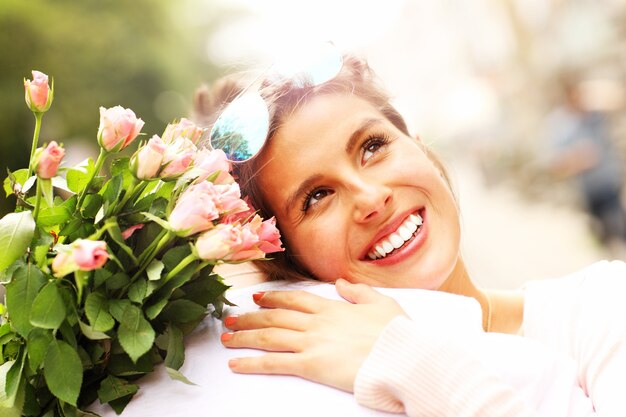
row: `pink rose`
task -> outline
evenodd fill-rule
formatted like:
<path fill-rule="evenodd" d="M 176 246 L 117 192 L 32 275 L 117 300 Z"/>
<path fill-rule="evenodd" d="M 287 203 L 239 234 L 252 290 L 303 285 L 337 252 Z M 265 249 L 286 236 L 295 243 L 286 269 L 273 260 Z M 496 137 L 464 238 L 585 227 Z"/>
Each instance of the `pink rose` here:
<path fill-rule="evenodd" d="M 61 249 L 53 261 L 52 266 L 53 273 L 57 277 L 61 277 L 77 270 L 89 271 L 101 268 L 107 261 L 109 257 L 105 241 L 95 241 L 83 239 L 79 239 Z"/>
<path fill-rule="evenodd" d="M 273 217 L 262 222 L 255 230 L 259 238 L 259 249 L 267 254 L 277 252 L 284 251 L 282 244 L 280 232 L 276 227 L 276 219 Z M 261 217 L 257 215 L 257 216 L 260 221 Z"/>
<path fill-rule="evenodd" d="M 248 196 L 246 196 L 241 200 L 248 206 L 247 210 L 227 214 L 222 218 L 221 223 L 234 223 L 238 222 L 243 224 L 245 222 L 253 218 L 257 210 L 250 204 Z"/>
<path fill-rule="evenodd" d="M 35 170 L 39 178 L 45 179 L 49 179 L 55 176 L 57 172 L 60 163 L 66 151 L 54 141 L 52 141 L 44 148 L 39 148 L 36 153 L 34 158 Z"/>
<path fill-rule="evenodd" d="M 26 103 L 32 112 L 44 112 L 49 109 L 53 98 L 53 89 L 50 88 L 48 84 L 48 76 L 42 72 L 36 71 L 32 71 L 33 81 L 25 79 L 24 78 L 25 96 Z"/>
<path fill-rule="evenodd" d="M 156 178 L 164 158 L 166 147 L 165 143 L 156 135 L 154 135 L 145 146 L 141 147 L 131 158 L 130 164 L 131 170 L 138 179 L 143 180 L 148 180 Z"/>
<path fill-rule="evenodd" d="M 168 124 L 162 136 L 163 140 L 167 143 L 172 143 L 177 139 L 181 137 L 189 139 L 192 143 L 196 144 L 199 140 L 203 133 L 204 133 L 205 129 L 199 127 L 189 120 L 185 118 L 183 118 L 177 123 Z"/>
<path fill-rule="evenodd" d="M 214 228 L 201 234 L 196 241 L 196 248 L 201 259 L 208 260 L 224 260 L 234 262 L 241 262 L 256 259 L 263 258 L 265 254 L 257 247 L 258 241 L 258 236 L 239 224 L 219 224 Z"/>
<path fill-rule="evenodd" d="M 174 179 L 185 173 L 192 163 L 196 154 L 197 149 L 191 140 L 184 137 L 179 137 L 174 142 L 167 144 L 162 163 L 163 167 L 159 175 L 161 179 Z"/>
<path fill-rule="evenodd" d="M 215 204 L 221 214 L 238 213 L 248 211 L 249 208 L 245 201 L 241 199 L 241 195 L 239 186 L 236 182 L 231 184 L 220 184 L 211 186 L 215 192 Z M 209 182 L 203 182 L 206 184 L 213 184 Z"/>
<path fill-rule="evenodd" d="M 182 193 L 170 215 L 168 221 L 172 228 L 184 236 L 189 236 L 209 229 L 213 227 L 213 221 L 219 217 L 219 212 L 214 202 L 214 191 L 209 187 L 205 186 L 209 182 L 204 182 L 199 184 L 193 185 Z"/>
<path fill-rule="evenodd" d="M 124 230 L 121 234 L 123 239 L 126 240 L 131 237 L 134 232 L 143 228 L 145 224 L 141 223 L 136 225 L 131 226 Z"/>
<path fill-rule="evenodd" d="M 134 112 L 129 109 L 125 109 L 120 106 L 117 106 L 107 109 L 100 107 L 100 123 L 98 131 L 98 141 L 101 147 L 110 152 L 116 152 L 121 150 L 128 146 L 137 136 L 140 132 L 144 124 L 142 120 L 137 118 Z"/>
<path fill-rule="evenodd" d="M 224 224 L 218 224 L 212 229 L 201 234 L 197 239 L 195 245 L 201 259 L 206 260 L 218 260 L 222 259 L 231 252 L 231 247 L 238 244 L 238 235 L 232 225 Z"/>
<path fill-rule="evenodd" d="M 203 149 L 196 154 L 196 157 L 194 163 L 194 169 L 197 173 L 196 183 L 203 181 L 217 173 L 217 177 L 211 180 L 214 184 L 230 184 L 234 182 L 233 178 L 229 173 L 231 170 L 231 163 L 227 158 L 226 154 L 220 149 L 213 150 Z"/>

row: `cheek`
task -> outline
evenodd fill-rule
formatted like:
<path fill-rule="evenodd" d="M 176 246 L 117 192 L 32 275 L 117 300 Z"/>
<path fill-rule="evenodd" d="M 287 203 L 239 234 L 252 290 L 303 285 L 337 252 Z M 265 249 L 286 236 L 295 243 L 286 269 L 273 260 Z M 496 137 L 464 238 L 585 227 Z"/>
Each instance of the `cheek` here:
<path fill-rule="evenodd" d="M 323 281 L 333 281 L 338 277 L 344 275 L 347 264 L 345 241 L 345 231 L 335 225 L 331 227 L 326 223 L 319 221 L 309 227 L 301 227 L 297 230 L 293 230 L 290 237 L 290 244 L 292 252 L 297 258 L 301 265 L 317 278 Z"/>

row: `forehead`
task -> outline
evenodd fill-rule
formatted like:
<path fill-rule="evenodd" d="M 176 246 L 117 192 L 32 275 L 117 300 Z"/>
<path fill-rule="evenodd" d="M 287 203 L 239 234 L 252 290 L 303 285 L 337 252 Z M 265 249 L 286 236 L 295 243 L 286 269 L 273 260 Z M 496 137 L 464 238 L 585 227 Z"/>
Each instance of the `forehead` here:
<path fill-rule="evenodd" d="M 348 139 L 367 120 L 380 119 L 382 124 L 393 125 L 368 101 L 355 95 L 343 93 L 334 93 L 316 96 L 308 101 L 283 120 L 280 127 L 268 143 L 260 157 L 260 184 L 263 189 L 268 203 L 277 216 L 283 208 L 280 202 L 284 202 L 291 191 L 309 176 L 332 172 L 340 163 L 348 158 L 345 148 Z"/>

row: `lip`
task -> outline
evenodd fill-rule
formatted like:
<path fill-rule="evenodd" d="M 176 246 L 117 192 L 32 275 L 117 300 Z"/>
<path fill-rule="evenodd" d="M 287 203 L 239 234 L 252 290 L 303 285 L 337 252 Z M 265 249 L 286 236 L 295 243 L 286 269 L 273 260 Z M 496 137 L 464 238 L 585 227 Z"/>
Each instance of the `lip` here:
<path fill-rule="evenodd" d="M 426 234 L 426 214 L 424 206 L 408 210 L 398 216 L 390 223 L 386 225 L 375 235 L 359 258 L 363 261 L 379 264 L 390 263 L 385 261 L 391 260 L 392 264 L 396 258 L 401 257 L 405 252 L 414 250 L 421 245 L 425 238 Z M 404 247 L 392 254 L 380 259 L 372 260 L 368 258 L 368 253 L 373 250 L 375 244 L 379 242 L 382 238 L 387 236 L 394 232 L 405 222 L 409 215 L 413 214 L 418 213 L 422 218 L 423 223 L 418 232 Z"/>

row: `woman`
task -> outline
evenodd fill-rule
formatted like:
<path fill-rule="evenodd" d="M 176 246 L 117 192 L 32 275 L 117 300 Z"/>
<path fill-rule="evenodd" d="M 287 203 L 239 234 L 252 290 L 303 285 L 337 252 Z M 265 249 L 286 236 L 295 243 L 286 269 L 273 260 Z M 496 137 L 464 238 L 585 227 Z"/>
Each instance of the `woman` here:
<path fill-rule="evenodd" d="M 474 285 L 459 253 L 460 229 L 458 208 L 443 166 L 423 143 L 409 135 L 405 123 L 379 87 L 365 61 L 345 56 L 338 72 L 320 82 L 304 82 L 266 77 L 259 91 L 271 117 L 260 153 L 237 165 L 240 184 L 264 216 L 276 216 L 287 250 L 274 261 L 259 265 L 271 277 L 300 275 L 330 282 L 337 280 L 337 291 L 353 304 L 341 303 L 298 292 L 255 293 L 254 302 L 268 309 L 227 319 L 226 324 L 232 331 L 222 337 L 225 347 L 247 347 L 271 351 L 268 355 L 230 360 L 229 365 L 234 372 L 296 375 L 354 393 L 361 404 L 387 411 L 404 411 L 410 415 L 534 415 L 520 400 L 522 393 L 499 379 L 474 356 L 468 338 L 428 326 L 428 320 L 409 320 L 397 304 L 362 284 L 437 290 L 472 297 L 482 305 L 484 331 L 523 335 L 575 360 L 577 381 L 599 415 L 617 415 L 626 411 L 623 389 L 626 384 L 626 311 L 620 299 L 626 288 L 626 266 L 621 263 L 599 263 L 564 279 L 530 283 L 524 290 L 501 293 L 482 291 Z M 213 144 L 230 140 L 219 128 L 237 112 L 226 110 L 213 129 Z M 564 412 L 579 416 L 591 411 L 574 400 Z M 230 85 L 217 96 L 243 96 Z M 234 128 L 238 141 L 250 135 Z"/>

